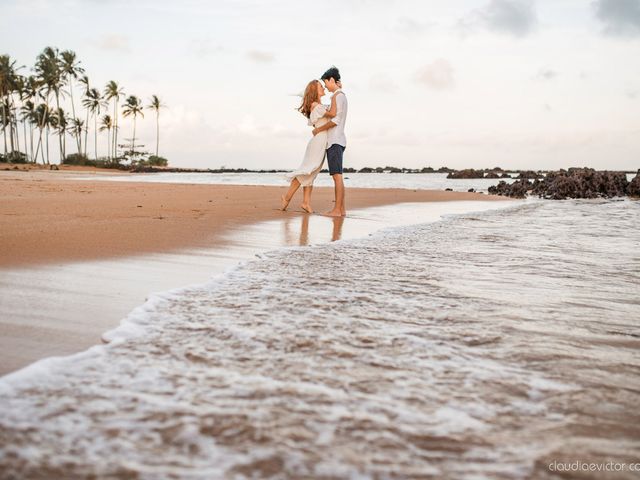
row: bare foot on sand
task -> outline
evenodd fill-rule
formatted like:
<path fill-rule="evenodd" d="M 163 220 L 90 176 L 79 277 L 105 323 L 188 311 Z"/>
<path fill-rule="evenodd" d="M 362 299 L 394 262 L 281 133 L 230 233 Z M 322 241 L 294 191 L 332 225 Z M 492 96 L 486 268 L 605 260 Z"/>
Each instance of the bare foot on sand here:
<path fill-rule="evenodd" d="M 323 214 L 324 216 L 335 217 L 339 217 L 343 216 L 342 212 L 339 210 L 334 209 L 332 210 Z"/>
<path fill-rule="evenodd" d="M 288 207 L 289 201 L 287 201 L 285 195 L 282 195 L 281 198 L 281 209 L 282 211 L 286 211 L 287 207 Z"/>
<path fill-rule="evenodd" d="M 305 204 L 301 204 L 301 209 L 305 211 L 307 213 L 312 214 L 313 212 L 313 210 L 309 205 Z"/>

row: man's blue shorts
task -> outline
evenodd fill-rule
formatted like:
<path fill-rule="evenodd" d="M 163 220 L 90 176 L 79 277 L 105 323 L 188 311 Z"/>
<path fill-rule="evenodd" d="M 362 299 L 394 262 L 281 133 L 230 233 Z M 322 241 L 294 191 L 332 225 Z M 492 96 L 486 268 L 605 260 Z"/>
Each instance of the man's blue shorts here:
<path fill-rule="evenodd" d="M 327 161 L 330 175 L 341 174 L 343 173 L 343 155 L 345 148 L 344 146 L 337 144 L 333 144 L 326 150 L 327 156 Z"/>

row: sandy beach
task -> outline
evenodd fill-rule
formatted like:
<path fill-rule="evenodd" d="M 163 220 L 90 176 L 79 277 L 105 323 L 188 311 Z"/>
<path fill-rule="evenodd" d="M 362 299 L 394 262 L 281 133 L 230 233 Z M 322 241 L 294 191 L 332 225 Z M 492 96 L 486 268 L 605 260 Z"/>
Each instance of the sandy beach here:
<path fill-rule="evenodd" d="M 221 234 L 227 229 L 254 222 L 282 218 L 283 212 L 278 210 L 280 197 L 285 191 L 285 187 L 169 184 L 98 182 L 73 180 L 67 172 L 36 170 L 0 172 L 0 230 L 1 234 L 0 267 L 29 265 L 122 256 L 153 252 L 164 252 L 189 247 L 211 247 L 220 243 Z M 349 189 L 348 209 L 356 209 L 409 202 L 460 201 L 505 201 L 501 197 L 472 193 L 391 189 Z M 333 191 L 329 188 L 315 188 L 313 202 L 317 211 L 322 212 L 332 208 Z M 291 204 L 289 214 L 300 214 L 297 196 Z"/>
<path fill-rule="evenodd" d="M 308 216 L 299 211 L 295 198 L 288 213 L 277 210 L 278 200 L 285 187 L 143 183 L 75 180 L 74 176 L 90 174 L 98 176 L 113 173 L 90 168 L 59 170 L 0 171 L 0 347 L 0 374 L 6 374 L 44 357 L 71 354 L 101 341 L 101 334 L 118 325 L 121 318 L 146 299 L 149 294 L 207 280 L 211 276 L 258 253 L 287 245 L 303 245 L 363 236 L 392 224 L 413 223 L 415 210 L 401 209 L 400 205 L 421 203 L 434 205 L 423 213 L 423 217 L 452 211 L 450 201 L 461 207 L 470 201 L 504 202 L 504 198 L 472 193 L 393 189 L 350 189 L 349 198 L 350 218 L 337 221 L 318 215 Z M 332 206 L 332 189 L 318 188 L 314 193 L 314 205 L 321 211 Z"/>

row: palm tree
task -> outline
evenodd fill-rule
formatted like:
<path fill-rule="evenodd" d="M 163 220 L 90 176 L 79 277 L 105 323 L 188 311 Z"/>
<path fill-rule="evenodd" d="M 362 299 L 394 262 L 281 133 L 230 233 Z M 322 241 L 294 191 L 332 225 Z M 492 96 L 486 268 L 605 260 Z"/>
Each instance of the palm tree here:
<path fill-rule="evenodd" d="M 7 156 L 7 142 L 6 127 L 10 125 L 10 134 L 11 150 L 14 150 L 13 124 L 11 120 L 12 118 L 12 97 L 13 93 L 16 89 L 16 73 L 17 69 L 15 60 L 11 60 L 10 55 L 0 55 L 0 100 L 1 118 L 4 141 L 4 155 Z"/>
<path fill-rule="evenodd" d="M 89 76 L 84 75 L 79 78 L 78 82 L 84 86 L 84 92 L 83 96 L 86 98 L 88 92 L 90 88 Z M 84 155 L 87 157 L 88 137 L 88 128 L 85 131 L 84 145 L 85 145 Z M 88 127 L 89 124 L 89 109 L 86 109 L 86 116 L 85 123 Z"/>
<path fill-rule="evenodd" d="M 21 108 L 22 120 L 23 124 L 26 130 L 26 123 L 30 124 L 29 125 L 29 134 L 30 154 L 28 156 L 32 162 L 36 162 L 36 159 L 34 155 L 33 140 L 33 126 L 36 122 L 35 121 L 35 105 L 30 98 L 25 100 Z M 25 129 L 25 148 L 27 144 L 27 138 L 26 131 Z M 29 151 L 24 152 L 29 154 Z"/>
<path fill-rule="evenodd" d="M 39 131 L 39 139 L 38 144 L 36 149 L 35 158 L 37 158 L 39 152 L 42 152 L 42 160 L 43 164 L 49 163 L 48 150 L 48 141 L 49 119 L 49 106 L 45 103 L 40 103 L 35 107 L 34 112 L 34 116 L 33 120 L 37 127 Z M 44 148 L 41 150 L 43 136 L 43 132 L 46 127 L 47 131 L 47 157 L 45 162 L 44 152 Z"/>
<path fill-rule="evenodd" d="M 46 89 L 46 100 L 48 104 L 48 98 L 52 92 L 56 100 L 56 109 L 60 110 L 60 98 L 64 93 L 62 90 L 65 78 L 61 66 L 61 62 L 59 56 L 58 48 L 46 47 L 41 54 L 36 58 L 35 71 L 39 79 Z M 63 142 L 65 134 L 63 131 L 57 130 L 59 134 L 60 159 L 61 163 L 65 156 L 65 150 Z"/>
<path fill-rule="evenodd" d="M 85 97 L 83 104 L 87 109 L 88 113 L 90 111 L 94 118 L 94 133 L 95 137 L 94 142 L 95 156 L 96 161 L 98 157 L 97 152 L 97 132 L 98 134 L 97 120 L 100 114 L 102 107 L 107 106 L 101 95 L 100 91 L 95 88 L 91 88 L 86 92 Z M 86 143 L 85 148 L 86 150 Z"/>
<path fill-rule="evenodd" d="M 133 116 L 133 135 L 131 143 L 131 154 L 133 155 L 135 144 L 136 118 L 139 114 L 144 118 L 143 108 L 142 101 L 137 96 L 131 95 L 126 99 L 123 111 L 123 117 Z"/>
<path fill-rule="evenodd" d="M 62 151 L 64 155 L 66 144 L 66 134 L 69 124 L 69 119 L 65 111 L 61 108 L 57 108 L 54 113 L 50 115 L 50 119 L 51 125 L 59 137 L 63 139 L 63 149 Z M 64 159 L 67 158 L 63 156 L 60 161 L 60 164 L 64 163 Z"/>
<path fill-rule="evenodd" d="M 71 124 L 67 129 L 69 133 L 77 138 L 81 138 L 82 133 L 85 129 L 85 124 L 83 119 L 77 118 L 73 118 L 71 120 Z M 78 155 L 82 155 L 82 150 L 81 147 L 78 151 Z"/>
<path fill-rule="evenodd" d="M 72 113 L 72 117 L 76 120 L 76 116 L 73 93 L 73 81 L 78 78 L 79 74 L 84 73 L 84 69 L 78 65 L 82 62 L 77 60 L 76 53 L 70 50 L 66 50 L 60 53 L 60 64 L 63 76 L 69 84 L 69 90 L 71 99 Z M 76 141 L 78 149 L 78 153 L 81 153 L 81 136 L 76 136 Z"/>
<path fill-rule="evenodd" d="M 112 119 L 109 115 L 104 115 L 101 121 L 101 125 L 99 130 L 102 131 L 107 130 L 107 137 L 108 157 L 111 158 L 111 150 L 112 144 L 110 136 L 111 135 L 111 131 L 114 127 Z"/>
<path fill-rule="evenodd" d="M 147 108 L 154 110 L 156 113 L 156 151 L 155 155 L 158 156 L 159 146 L 159 119 L 160 109 L 167 106 L 162 104 L 160 98 L 156 95 L 152 95 L 150 102 Z"/>
<path fill-rule="evenodd" d="M 104 95 L 107 100 L 113 100 L 113 128 L 114 132 L 113 139 L 113 144 L 112 151 L 113 155 L 117 160 L 117 149 L 118 109 L 118 104 L 120 96 L 124 94 L 124 90 L 114 81 L 110 81 L 106 84 Z"/>

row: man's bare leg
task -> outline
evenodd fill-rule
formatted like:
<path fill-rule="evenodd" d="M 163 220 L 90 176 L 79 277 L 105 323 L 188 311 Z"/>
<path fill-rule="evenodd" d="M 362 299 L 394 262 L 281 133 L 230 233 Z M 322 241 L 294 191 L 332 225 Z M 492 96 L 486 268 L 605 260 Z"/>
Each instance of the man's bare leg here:
<path fill-rule="evenodd" d="M 291 182 L 289 189 L 285 195 L 281 196 L 281 210 L 285 212 L 293 196 L 296 192 L 300 186 L 300 183 L 296 177 Z"/>
<path fill-rule="evenodd" d="M 303 201 L 301 205 L 301 208 L 306 212 L 311 214 L 313 211 L 310 205 L 310 200 L 313 187 L 314 186 L 304 186 L 303 189 Z"/>
<path fill-rule="evenodd" d="M 342 174 L 333 174 L 332 177 L 334 181 L 335 201 L 334 209 L 324 214 L 328 216 L 337 217 L 346 215 L 346 212 L 344 204 L 344 186 Z"/>

